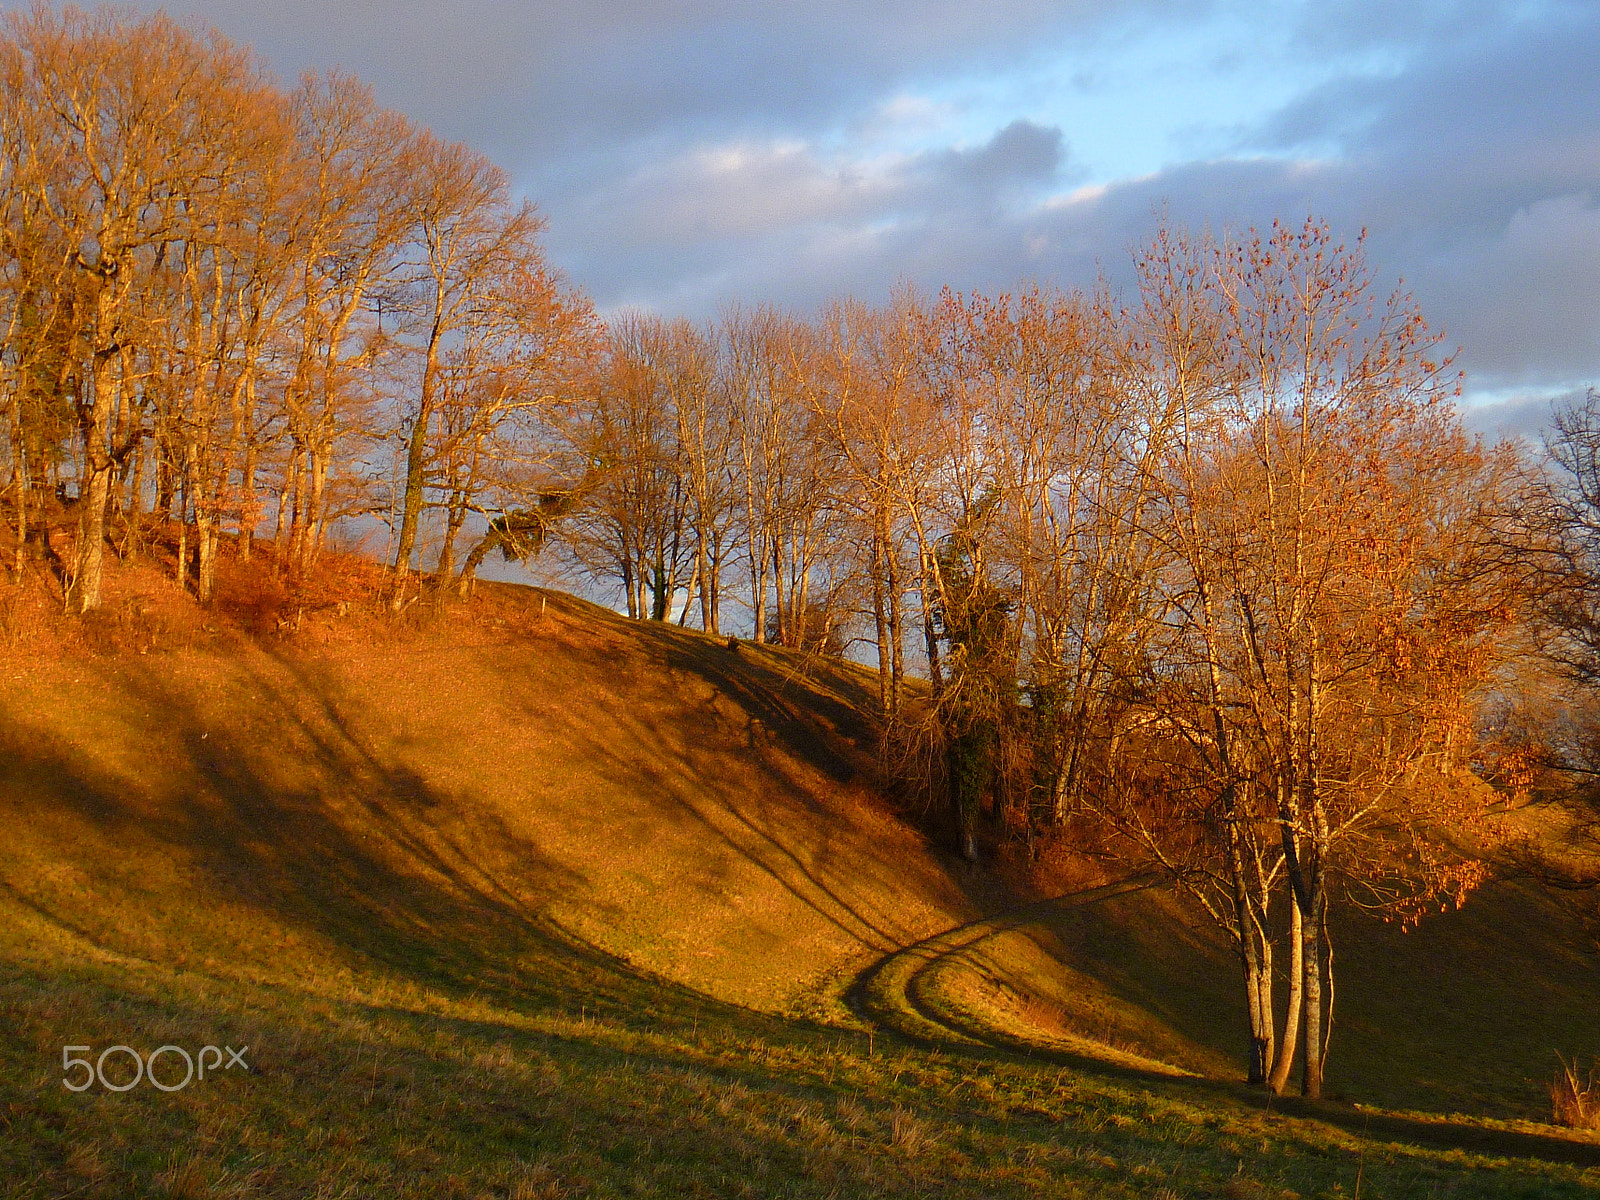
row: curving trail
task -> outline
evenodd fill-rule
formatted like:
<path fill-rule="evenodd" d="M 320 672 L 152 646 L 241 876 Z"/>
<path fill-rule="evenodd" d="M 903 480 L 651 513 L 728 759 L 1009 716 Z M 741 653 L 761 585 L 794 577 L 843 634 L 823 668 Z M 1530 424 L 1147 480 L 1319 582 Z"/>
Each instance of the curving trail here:
<path fill-rule="evenodd" d="M 940 1000 L 933 985 L 937 973 L 953 965 L 953 960 L 997 934 L 1030 925 L 1051 914 L 1117 897 L 1158 883 L 1153 873 L 1015 908 L 1001 914 L 961 925 L 887 955 L 858 976 L 846 996 L 857 1014 L 919 1042 L 1035 1052 L 1036 1044 L 977 1023 Z"/>

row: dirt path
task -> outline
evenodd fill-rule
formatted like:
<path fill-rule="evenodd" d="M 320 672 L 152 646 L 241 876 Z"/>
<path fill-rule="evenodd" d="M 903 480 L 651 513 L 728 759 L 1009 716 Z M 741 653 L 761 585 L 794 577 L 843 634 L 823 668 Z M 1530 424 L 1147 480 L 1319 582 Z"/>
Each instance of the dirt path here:
<path fill-rule="evenodd" d="M 930 983 L 934 971 L 953 957 L 1000 933 L 1029 925 L 1053 913 L 1095 903 L 1154 885 L 1156 876 L 1146 875 L 1019 907 L 947 930 L 888 955 L 859 975 L 846 996 L 852 1008 L 862 1017 L 921 1042 L 1030 1051 L 1030 1044 L 964 1023 L 933 999 Z"/>

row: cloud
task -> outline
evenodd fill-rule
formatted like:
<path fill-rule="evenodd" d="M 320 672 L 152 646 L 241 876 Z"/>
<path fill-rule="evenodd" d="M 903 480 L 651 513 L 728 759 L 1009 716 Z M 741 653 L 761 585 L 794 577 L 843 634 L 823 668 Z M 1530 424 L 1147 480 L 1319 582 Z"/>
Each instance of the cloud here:
<path fill-rule="evenodd" d="M 1374 250 L 1415 287 L 1429 311 L 1463 344 L 1468 365 L 1484 386 L 1551 385 L 1593 377 L 1600 369 L 1600 127 L 1600 14 L 1592 6 L 1479 3 L 1455 8 L 1456 21 L 1428 20 L 1429 35 L 1411 48 L 1411 63 L 1401 72 L 1328 84 L 1279 113 L 1259 131 L 1258 146 L 1287 153 L 1308 140 L 1337 143 L 1345 166 L 1330 202 L 1343 217 L 1372 227 Z"/>
<path fill-rule="evenodd" d="M 1025 277 L 1088 287 L 1102 270 L 1126 282 L 1127 249 L 1148 239 L 1162 213 L 1198 229 L 1326 216 L 1346 238 L 1368 229 L 1368 257 L 1384 278 L 1412 289 L 1479 391 L 1572 387 L 1600 376 L 1600 71 L 1600 10 L 1565 6 L 1530 20 L 1527 6 L 1483 4 L 1471 8 L 1480 23 L 1468 29 L 1443 19 L 1440 5 L 1391 38 L 1408 59 L 1322 85 L 1239 134 L 1232 153 L 1074 192 L 1046 192 L 1072 179 L 1050 155 L 1054 131 L 1039 125 L 1006 129 L 981 148 L 937 153 L 877 174 L 842 154 L 825 168 L 838 183 L 833 207 L 737 230 L 725 243 L 702 245 L 714 267 L 698 279 L 693 255 L 662 295 L 663 304 L 709 305 L 729 292 L 784 299 L 803 307 L 835 289 L 882 295 L 900 278 L 925 286 L 1003 287 Z M 1036 179 L 1027 204 L 997 202 L 1004 188 L 990 187 L 980 205 L 963 189 L 968 170 L 992 179 Z M 674 199 L 686 210 L 717 191 L 690 188 Z M 791 201 L 820 195 L 820 187 L 782 184 Z M 638 275 L 627 285 L 635 299 L 649 294 L 649 281 Z M 931 183 L 919 192 L 912 184 L 920 169 Z M 751 198 L 745 212 L 768 212 Z"/>
<path fill-rule="evenodd" d="M 1600 211 L 1588 193 L 1552 196 L 1519 209 L 1492 236 L 1453 247 L 1450 254 L 1441 254 L 1427 275 L 1429 286 L 1455 316 L 1454 330 L 1489 382 L 1538 384 L 1593 376 L 1600 365 Z"/>
<path fill-rule="evenodd" d="M 213 22 L 236 40 L 252 44 L 291 77 L 303 66 L 343 66 L 375 84 L 383 100 L 450 137 L 469 138 L 521 170 L 538 154 L 566 154 L 666 135 L 677 140 L 727 133 L 816 130 L 870 105 L 907 79 L 994 66 L 1064 36 L 1085 36 L 1133 16 L 1204 8 L 1202 0 L 999 0 L 980 6 L 957 0 L 883 0 L 871 5 L 835 0 L 799 5 L 783 0 L 627 0 L 602 4 L 587 0 L 418 0 L 412 2 L 289 0 L 179 0 L 166 6 L 173 14 Z"/>
<path fill-rule="evenodd" d="M 945 172 L 952 178 L 969 181 L 981 187 L 998 183 L 1018 182 L 1044 184 L 1054 182 L 1064 165 L 1065 153 L 1063 134 L 1059 128 L 1046 128 L 1024 119 L 1017 119 L 999 131 L 987 144 L 972 150 L 951 150 L 942 157 Z"/>
<path fill-rule="evenodd" d="M 694 148 L 664 161 L 648 160 L 624 182 L 605 181 L 559 236 L 562 247 L 578 259 L 576 270 L 612 304 L 645 302 L 652 288 L 676 276 L 675 307 L 686 305 L 700 313 L 742 296 L 808 305 L 854 285 L 879 294 L 902 275 L 957 265 L 932 250 L 941 245 L 956 250 L 958 258 L 1005 256 L 1017 214 L 1032 211 L 1039 196 L 1072 173 L 1062 131 L 1018 119 L 978 146 L 861 158 L 798 141 L 741 141 Z"/>
<path fill-rule="evenodd" d="M 1147 240 L 1163 212 L 1193 227 L 1258 224 L 1321 214 L 1348 238 L 1367 228 L 1369 259 L 1388 279 L 1402 278 L 1453 344 L 1477 389 L 1550 393 L 1600 377 L 1600 34 L 1600 5 L 1572 0 L 1298 0 L 1000 0 L 980 7 L 961 0 L 825 0 L 801 6 L 782 0 L 459 0 L 416 3 L 182 0 L 175 6 L 259 47 L 284 74 L 337 63 L 374 83 L 382 101 L 496 156 L 548 213 L 552 256 L 604 306 L 632 303 L 705 316 L 732 298 L 808 307 L 838 291 L 883 298 L 897 281 L 995 290 L 1025 279 L 1089 287 L 1101 272 L 1126 283 L 1128 249 Z M 1132 80 L 1139 121 L 1165 121 L 1170 155 L 1153 157 L 1136 178 L 1088 177 L 1073 152 L 1108 126 L 1074 125 L 1063 111 L 1118 115 L 1061 101 Z M 1237 94 L 1268 69 L 1289 81 L 1269 112 L 1205 107 L 1207 97 Z"/>

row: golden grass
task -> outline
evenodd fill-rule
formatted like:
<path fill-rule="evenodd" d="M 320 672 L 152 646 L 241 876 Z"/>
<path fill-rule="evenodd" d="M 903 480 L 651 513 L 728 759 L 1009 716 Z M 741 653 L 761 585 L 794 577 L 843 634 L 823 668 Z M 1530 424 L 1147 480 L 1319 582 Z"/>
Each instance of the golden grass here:
<path fill-rule="evenodd" d="M 683 630 L 635 627 L 582 601 L 555 595 L 487 602 L 419 629 L 371 628 L 358 621 L 308 628 L 298 645 L 263 644 L 222 629 L 206 643 L 159 654 L 9 656 L 0 667 L 0 810 L 14 834 L 0 877 L 7 892 L 106 950 L 270 978 L 309 959 L 359 973 L 392 965 L 395 955 L 466 955 L 448 973 L 504 975 L 521 928 L 532 921 L 721 998 L 776 1011 L 825 1004 L 842 971 L 977 911 L 921 836 L 865 798 L 870 732 L 856 715 L 861 684 L 848 669 L 807 678 L 778 650 L 726 645 Z"/>

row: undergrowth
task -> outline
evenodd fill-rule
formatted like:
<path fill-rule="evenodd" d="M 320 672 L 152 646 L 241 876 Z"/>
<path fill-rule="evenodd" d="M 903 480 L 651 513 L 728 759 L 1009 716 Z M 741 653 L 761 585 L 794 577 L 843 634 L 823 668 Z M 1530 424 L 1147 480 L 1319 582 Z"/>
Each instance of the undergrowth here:
<path fill-rule="evenodd" d="M 1592 1066 L 1585 1076 L 1576 1058 L 1569 1063 L 1563 1057 L 1560 1061 L 1560 1068 L 1550 1085 L 1550 1091 L 1554 1122 L 1560 1125 L 1581 1130 L 1600 1130 L 1600 1065 Z"/>

